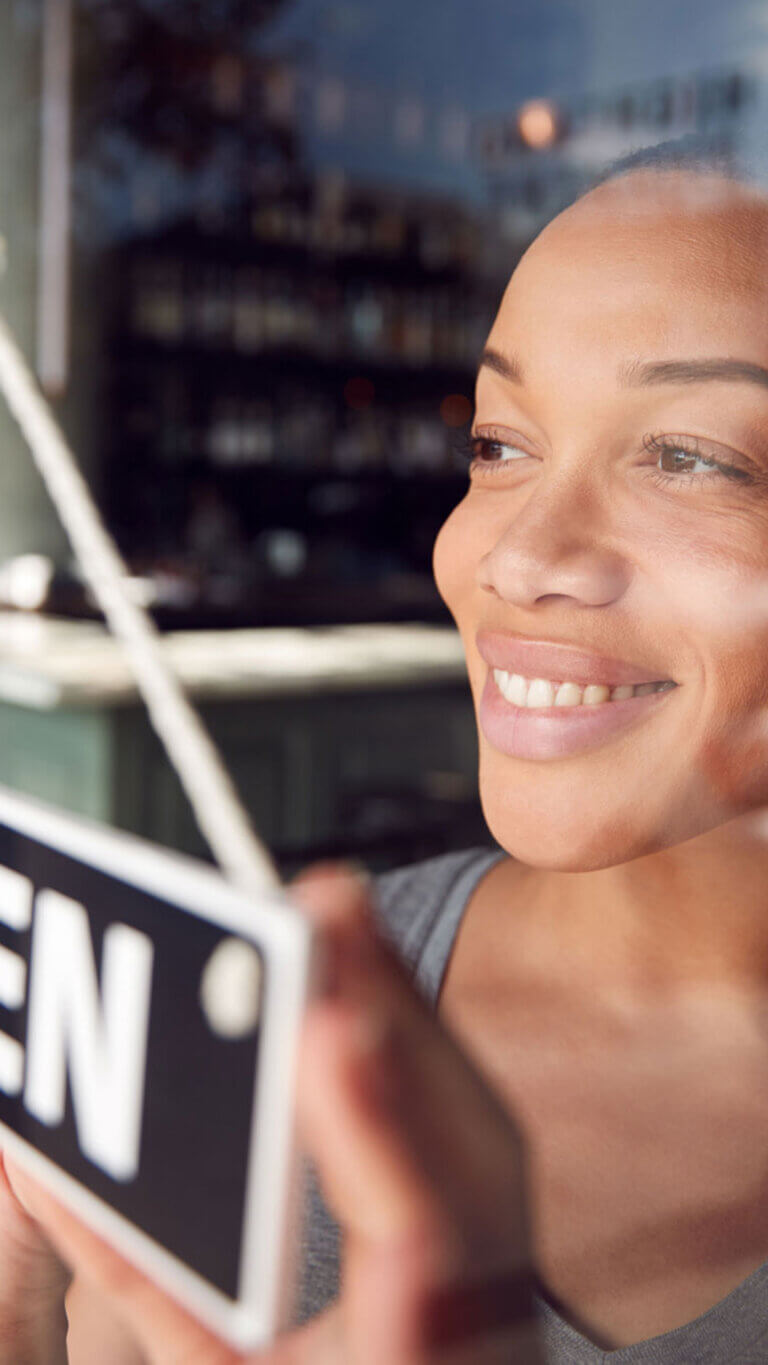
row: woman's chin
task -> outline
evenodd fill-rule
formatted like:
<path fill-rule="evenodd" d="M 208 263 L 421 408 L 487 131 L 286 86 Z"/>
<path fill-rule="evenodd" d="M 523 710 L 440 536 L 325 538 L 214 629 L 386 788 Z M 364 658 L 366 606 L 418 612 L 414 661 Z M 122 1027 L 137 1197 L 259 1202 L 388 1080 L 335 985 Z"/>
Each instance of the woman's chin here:
<path fill-rule="evenodd" d="M 641 854 L 611 845 L 585 847 L 582 839 L 581 844 L 568 847 L 562 842 L 554 844 L 541 840 L 521 838 L 518 831 L 516 837 L 510 839 L 508 831 L 494 828 L 489 821 L 489 828 L 496 842 L 516 861 L 532 868 L 563 873 L 589 872 L 624 863 Z"/>
<path fill-rule="evenodd" d="M 633 850 L 633 841 L 622 838 L 616 830 L 592 828 L 582 819 L 571 824 L 543 817 L 536 819 L 532 810 L 512 814 L 509 810 L 491 809 L 484 803 L 484 814 L 490 833 L 499 845 L 514 859 L 531 867 L 566 872 L 590 871 L 624 862 L 638 855 Z"/>
<path fill-rule="evenodd" d="M 568 804 L 567 808 L 543 810 L 532 803 L 523 804 L 484 794 L 481 786 L 481 801 L 486 824 L 497 843 L 516 860 L 531 867 L 562 872 L 589 872 L 615 866 L 658 853 L 699 838 L 727 826 L 731 841 L 743 825 L 743 838 L 762 838 L 768 845 L 768 809 L 733 819 L 733 813 L 713 808 L 713 803 L 682 802 L 674 811 L 652 811 L 646 802 L 642 820 L 632 809 L 609 813 L 602 809 L 589 810 L 586 802 Z"/>
<path fill-rule="evenodd" d="M 534 805 L 495 799 L 483 794 L 481 786 L 481 800 L 485 821 L 494 839 L 512 857 L 528 866 L 562 872 L 587 872 L 618 865 L 659 852 L 697 836 L 720 821 L 693 821 L 689 818 L 638 821 L 635 815 L 625 809 L 620 812 L 607 813 L 603 810 L 589 811 L 583 802 L 572 802 L 567 809 L 541 810 Z"/>

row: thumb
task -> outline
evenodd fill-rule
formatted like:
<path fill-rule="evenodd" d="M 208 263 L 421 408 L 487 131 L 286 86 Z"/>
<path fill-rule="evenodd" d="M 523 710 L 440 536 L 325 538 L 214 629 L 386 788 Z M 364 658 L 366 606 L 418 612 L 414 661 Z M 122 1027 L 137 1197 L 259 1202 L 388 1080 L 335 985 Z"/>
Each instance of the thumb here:
<path fill-rule="evenodd" d="M 6 1242 L 11 1241 L 16 1254 L 24 1264 L 29 1278 L 31 1264 L 35 1264 L 35 1279 L 39 1289 L 46 1287 L 53 1293 L 64 1292 L 71 1279 L 69 1270 L 58 1257 L 43 1228 L 37 1220 L 34 1208 L 30 1206 L 28 1195 L 30 1177 L 4 1152 L 0 1152 L 0 1213 Z"/>
<path fill-rule="evenodd" d="M 319 862 L 301 871 L 287 886 L 288 894 L 310 917 L 315 927 L 320 930 L 338 930 L 371 927 L 373 906 L 375 897 L 373 879 L 363 864 L 351 860 L 344 862 Z"/>

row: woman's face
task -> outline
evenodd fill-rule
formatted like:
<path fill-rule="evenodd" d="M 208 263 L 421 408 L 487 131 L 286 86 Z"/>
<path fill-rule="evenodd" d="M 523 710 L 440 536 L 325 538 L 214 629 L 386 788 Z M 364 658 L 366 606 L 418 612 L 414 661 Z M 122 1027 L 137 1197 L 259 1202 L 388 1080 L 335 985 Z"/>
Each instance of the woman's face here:
<path fill-rule="evenodd" d="M 509 363 L 509 376 L 485 363 L 479 369 L 472 434 L 478 437 L 467 493 L 438 534 L 433 559 L 436 584 L 462 635 L 478 724 L 481 798 L 489 830 L 511 854 L 530 864 L 577 871 L 616 864 L 701 834 L 749 807 L 748 791 L 725 794 L 710 757 L 768 706 L 768 210 L 762 200 L 715 177 L 639 171 L 600 187 L 550 224 L 523 257 L 506 290 L 486 345 Z M 554 684 L 523 694 L 525 708 L 499 693 L 493 668 Z M 647 684 L 644 694 L 592 703 L 603 692 L 559 691 L 564 681 L 583 687 Z M 719 368 L 699 362 L 745 362 Z M 652 682 L 676 685 L 649 691 Z"/>

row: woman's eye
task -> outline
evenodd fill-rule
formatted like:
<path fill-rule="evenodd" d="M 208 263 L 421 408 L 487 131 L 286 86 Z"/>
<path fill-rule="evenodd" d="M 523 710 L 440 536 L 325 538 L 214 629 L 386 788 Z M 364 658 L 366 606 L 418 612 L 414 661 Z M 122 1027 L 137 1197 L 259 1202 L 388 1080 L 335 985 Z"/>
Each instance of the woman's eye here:
<path fill-rule="evenodd" d="M 748 484 L 754 482 L 753 474 L 737 464 L 718 460 L 702 452 L 691 438 L 689 444 L 685 438 L 674 438 L 658 435 L 648 435 L 643 440 L 644 449 L 655 458 L 650 471 L 659 484 L 666 483 L 671 487 L 689 482 L 693 485 L 702 485 L 711 481 L 723 480 Z M 491 473 L 515 463 L 533 458 L 529 451 L 511 439 L 505 441 L 493 436 L 461 434 L 458 444 L 459 452 L 469 461 L 470 471 Z"/>
<path fill-rule="evenodd" d="M 660 477 L 667 477 L 674 481 L 676 476 L 679 482 L 681 475 L 702 483 L 707 478 L 724 479 L 741 482 L 752 482 L 751 477 L 748 471 L 737 465 L 709 458 L 694 446 L 689 446 L 680 440 L 662 439 L 652 435 L 644 440 L 645 449 L 656 456 L 654 471 Z"/>
<path fill-rule="evenodd" d="M 709 460 L 698 454 L 678 446 L 667 445 L 660 450 L 657 463 L 657 467 L 664 472 L 671 473 L 681 473 L 708 472 L 719 467 L 716 462 Z"/>
<path fill-rule="evenodd" d="M 502 442 L 492 438 L 475 436 L 468 439 L 468 452 L 472 465 L 481 466 L 496 466 L 527 458 L 529 453 L 512 442 Z"/>

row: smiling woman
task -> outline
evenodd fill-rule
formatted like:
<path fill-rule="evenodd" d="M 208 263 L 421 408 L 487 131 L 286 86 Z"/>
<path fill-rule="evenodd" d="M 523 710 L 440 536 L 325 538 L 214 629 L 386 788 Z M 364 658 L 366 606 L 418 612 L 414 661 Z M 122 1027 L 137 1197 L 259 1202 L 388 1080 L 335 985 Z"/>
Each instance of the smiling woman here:
<path fill-rule="evenodd" d="M 671 845 L 730 819 L 737 811 L 712 782 L 711 749 L 726 722 L 752 718 L 765 701 L 765 621 L 735 621 L 734 606 L 765 587 L 768 507 L 768 409 L 764 263 L 768 240 L 768 208 L 761 194 L 715 169 L 635 167 L 605 182 L 548 225 L 522 259 L 504 295 L 478 374 L 469 492 L 440 532 L 434 551 L 435 579 L 464 639 L 480 729 L 481 794 L 490 829 L 507 849 L 512 818 L 518 857 L 582 871 Z M 593 691 L 618 683 L 599 662 L 605 655 L 625 661 L 624 684 L 674 682 L 661 694 L 628 699 Z M 502 637 L 540 642 L 535 677 L 499 652 Z M 582 778 L 610 819 L 598 822 L 569 800 L 573 782 Z M 566 644 L 594 657 L 590 678 L 545 651 Z M 572 756 L 563 770 L 535 765 L 510 784 L 509 758 L 536 759 Z M 593 685 L 574 707 L 538 683 Z M 534 684 L 523 697 L 520 683 L 499 687 L 494 668 Z M 481 654 L 477 630 L 493 636 L 497 650 Z M 639 767 L 638 748 L 647 724 L 650 746 Z M 603 715 L 583 714 L 590 703 Z"/>
<path fill-rule="evenodd" d="M 436 581 L 463 637 L 479 730 L 481 798 L 489 828 L 508 854 L 484 880 L 464 915 L 443 987 L 440 1007 L 524 1119 L 533 1145 L 537 1249 L 553 1360 L 598 1360 L 600 1349 L 632 1348 L 632 1362 L 732 1361 L 768 1346 L 768 1220 L 763 1151 L 768 1132 L 768 972 L 768 850 L 753 814 L 765 791 L 755 772 L 768 692 L 768 200 L 721 165 L 643 156 L 640 164 L 624 164 L 547 226 L 525 254 L 509 282 L 481 359 L 471 437 L 470 489 L 441 530 L 433 552 Z"/>
<path fill-rule="evenodd" d="M 609 1357 L 635 1365 L 722 1365 L 768 1357 L 768 1213 L 763 1157 L 768 1136 L 768 850 L 759 813 L 768 759 L 760 734 L 768 693 L 768 199 L 719 163 L 689 158 L 678 146 L 624 162 L 539 234 L 510 279 L 481 358 L 472 431 L 465 441 L 470 486 L 436 538 L 435 580 L 463 638 L 479 733 L 480 791 L 486 821 L 503 853 L 473 850 L 390 874 L 378 882 L 379 911 L 432 1003 L 519 1119 L 529 1143 L 537 1311 L 548 1363 L 594 1365 Z M 316 1194 L 307 1246 L 307 1307 L 315 1310 L 336 1291 L 335 1226 Z"/>
<path fill-rule="evenodd" d="M 506 288 L 478 372 L 467 491 L 436 537 L 435 582 L 461 633 L 478 728 L 480 799 L 498 849 L 466 849 L 383 874 L 369 887 L 311 869 L 294 890 L 324 938 L 331 983 L 309 1022 L 299 1088 L 303 1131 L 325 1198 L 313 1184 L 303 1251 L 305 1326 L 259 1365 L 437 1365 L 599 1365 L 608 1355 L 620 1365 L 731 1365 L 768 1359 L 768 849 L 762 805 L 768 789 L 768 199 L 722 166 L 663 156 L 654 164 L 622 165 L 545 227 L 521 259 Z M 96 1283 L 153 1365 L 193 1357 L 204 1365 L 235 1361 L 160 1294 L 11 1173 L 16 1192 L 79 1274 L 70 1301 L 85 1324 L 78 1285 Z M 0 1214 L 45 1270 L 44 1256 L 0 1179 Z M 10 1256 L 0 1286 L 14 1306 L 26 1279 Z M 408 972 L 365 917 L 369 904 Z"/>

